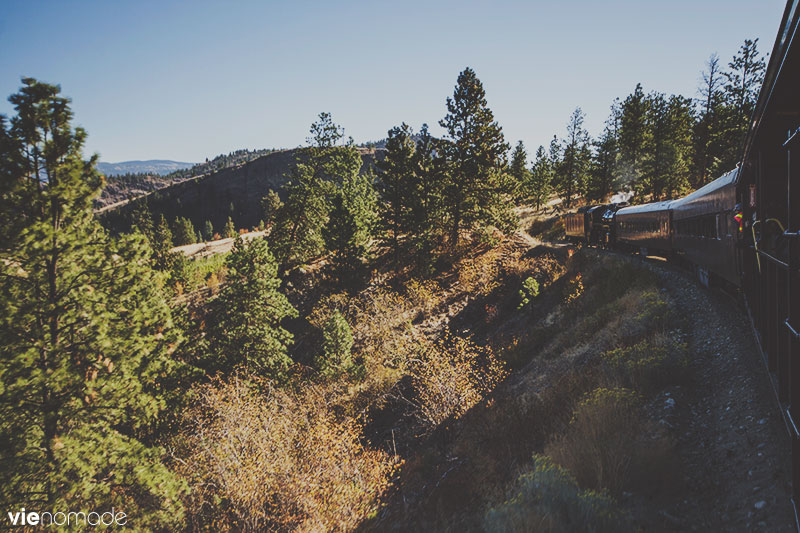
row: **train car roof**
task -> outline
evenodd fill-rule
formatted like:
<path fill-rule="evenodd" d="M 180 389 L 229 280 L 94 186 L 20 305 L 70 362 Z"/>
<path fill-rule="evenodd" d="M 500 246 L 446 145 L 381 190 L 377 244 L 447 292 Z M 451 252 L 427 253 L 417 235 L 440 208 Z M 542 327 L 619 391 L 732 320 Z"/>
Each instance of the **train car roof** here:
<path fill-rule="evenodd" d="M 622 216 L 643 213 L 650 213 L 669 210 L 670 201 L 662 201 L 660 202 L 656 202 L 638 205 L 622 208 L 617 211 L 617 217 Z"/>
<path fill-rule="evenodd" d="M 738 168 L 729 172 L 682 198 L 678 199 L 672 201 L 670 207 L 673 209 L 680 209 L 682 206 L 690 204 L 699 199 L 714 193 L 720 189 L 731 185 L 735 185 L 737 181 L 739 173 Z"/>

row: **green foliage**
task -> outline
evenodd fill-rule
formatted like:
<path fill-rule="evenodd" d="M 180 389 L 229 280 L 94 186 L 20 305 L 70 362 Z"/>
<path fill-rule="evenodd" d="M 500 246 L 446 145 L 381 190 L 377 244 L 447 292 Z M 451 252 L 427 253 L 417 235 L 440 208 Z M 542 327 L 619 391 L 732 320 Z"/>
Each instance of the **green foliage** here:
<path fill-rule="evenodd" d="M 154 261 L 156 268 L 163 271 L 167 270 L 171 265 L 170 256 L 170 251 L 173 246 L 173 241 L 172 232 L 164 216 L 160 215 L 159 220 L 154 233 L 154 239 L 152 244 Z"/>
<path fill-rule="evenodd" d="M 557 167 L 555 182 L 559 193 L 563 200 L 566 207 L 570 207 L 575 198 L 584 194 L 586 185 L 586 175 L 590 160 L 589 137 L 588 133 L 583 126 L 585 115 L 579 106 L 573 112 L 568 122 L 567 129 L 567 136 L 564 142 L 562 158 Z"/>
<path fill-rule="evenodd" d="M 607 123 L 601 137 L 594 142 L 594 152 L 592 157 L 586 195 L 588 199 L 596 200 L 600 202 L 604 201 L 619 188 L 620 180 L 618 163 L 619 155 L 619 144 L 612 125 Z"/>
<path fill-rule="evenodd" d="M 437 150 L 446 163 L 447 179 L 443 191 L 443 207 L 448 220 L 450 245 L 457 246 L 462 228 L 477 226 L 495 225 L 501 229 L 511 228 L 513 220 L 507 196 L 513 192 L 511 180 L 505 173 L 507 146 L 503 133 L 487 104 L 484 87 L 471 68 L 467 68 L 459 75 L 452 99 L 448 96 L 447 103 L 448 114 L 439 122 L 447 133 L 447 140 L 438 144 Z"/>
<path fill-rule="evenodd" d="M 233 218 L 229 216 L 223 230 L 223 238 L 235 238 L 238 234 L 236 228 L 232 219 Z"/>
<path fill-rule="evenodd" d="M 524 188 L 530 181 L 530 173 L 527 167 L 527 154 L 523 142 L 520 140 L 512 152 L 511 161 L 509 168 L 509 173 L 513 179 L 512 184 L 513 194 L 515 197 L 521 194 Z"/>
<path fill-rule="evenodd" d="M 622 103 L 620 109 L 618 141 L 620 149 L 620 158 L 623 166 L 622 170 L 628 183 L 632 184 L 637 182 L 641 174 L 641 168 L 649 135 L 649 131 L 647 127 L 648 101 L 645 95 L 641 84 L 637 84 L 635 90 Z"/>
<path fill-rule="evenodd" d="M 537 531 L 560 532 L 586 531 L 611 533 L 624 530 L 628 527 L 625 518 L 618 509 L 614 501 L 608 495 L 590 490 L 581 490 L 576 481 L 565 469 L 555 464 L 545 456 L 535 454 L 530 469 L 519 477 L 513 490 L 505 502 L 489 510 L 485 515 L 484 524 L 485 530 L 491 532 L 521 532 Z"/>
<path fill-rule="evenodd" d="M 0 212 L 15 216 L 17 223 L 1 229 L 0 268 L 0 438 L 4 466 L 0 471 L 0 499 L 6 508 L 26 507 L 72 509 L 123 508 L 142 530 L 180 528 L 183 512 L 179 502 L 187 489 L 161 464 L 162 449 L 144 444 L 153 440 L 149 431 L 171 399 L 167 383 L 179 367 L 170 356 L 179 339 L 162 291 L 162 277 L 150 270 L 145 240 L 139 233 L 112 240 L 99 225 L 92 214 L 92 199 L 98 195 L 102 181 L 95 170 L 96 156 L 86 162 L 81 155 L 86 131 L 71 127 L 72 111 L 57 87 L 23 77 L 23 88 L 9 99 L 18 113 L 1 133 L 3 170 L 0 185 Z"/>
<path fill-rule="evenodd" d="M 378 190 L 382 200 L 381 219 L 382 230 L 388 234 L 387 239 L 393 250 L 396 263 L 399 259 L 401 234 L 415 231 L 414 207 L 420 196 L 426 194 L 426 191 L 420 191 L 417 184 L 418 176 L 415 162 L 416 146 L 411 137 L 412 129 L 404 123 L 400 126 L 389 129 L 386 144 L 386 157 L 378 163 L 380 178 Z"/>
<path fill-rule="evenodd" d="M 327 248 L 332 254 L 331 261 L 334 272 L 343 283 L 348 284 L 363 276 L 364 262 L 368 255 L 377 219 L 377 200 L 372 184 L 374 177 L 371 172 L 359 173 L 360 157 L 354 152 L 354 162 L 350 168 L 351 174 L 343 177 L 343 182 L 334 194 L 332 198 L 328 224 L 322 229 Z M 356 164 L 355 158 L 359 158 Z"/>
<path fill-rule="evenodd" d="M 210 220 L 206 220 L 204 223 L 202 235 L 204 241 L 213 241 L 214 231 L 213 225 Z"/>
<path fill-rule="evenodd" d="M 647 117 L 649 133 L 645 145 L 645 155 L 641 161 L 641 180 L 637 185 L 640 195 L 649 194 L 655 200 L 675 197 L 686 192 L 688 188 L 689 168 L 692 145 L 692 128 L 694 120 L 690 100 L 682 97 L 673 95 L 668 98 L 658 92 L 648 96 L 648 110 Z"/>
<path fill-rule="evenodd" d="M 178 217 L 175 222 L 174 241 L 176 246 L 180 246 L 195 243 L 197 238 L 196 232 L 190 220 L 184 217 Z"/>
<path fill-rule="evenodd" d="M 543 146 L 539 146 L 537 150 L 532 168 L 527 175 L 527 181 L 523 185 L 523 196 L 534 203 L 538 211 L 547 201 L 550 195 L 551 185 L 553 181 L 553 164 L 551 160 L 548 156 Z"/>
<path fill-rule="evenodd" d="M 238 366 L 244 366 L 265 376 L 277 379 L 283 378 L 291 362 L 286 348 L 293 340 L 292 335 L 280 325 L 283 319 L 297 317 L 297 312 L 283 294 L 279 292 L 280 281 L 277 275 L 277 265 L 268 247 L 266 240 L 258 238 L 246 242 L 237 235 L 232 251 L 226 258 L 226 283 L 219 295 L 212 303 L 213 322 L 209 330 L 211 348 L 216 360 L 213 368 L 228 370 Z"/>
<path fill-rule="evenodd" d="M 321 113 L 318 120 L 311 127 L 311 136 L 308 140 L 311 146 L 299 154 L 289 181 L 285 186 L 287 201 L 278 213 L 274 228 L 270 234 L 270 241 L 275 251 L 282 271 L 304 263 L 321 254 L 325 248 L 323 229 L 327 221 L 331 206 L 331 198 L 344 183 L 360 170 L 362 162 L 358 151 L 351 143 L 346 146 L 336 146 L 343 136 L 342 128 L 334 124 L 329 113 Z"/>
<path fill-rule="evenodd" d="M 351 329 L 341 312 L 337 310 L 330 315 L 329 319 L 325 322 L 323 332 L 323 352 L 316 362 L 319 369 L 324 375 L 334 375 L 347 369 L 351 364 L 351 352 L 353 344 L 353 338 Z"/>
<path fill-rule="evenodd" d="M 275 222 L 278 214 L 283 206 L 283 204 L 278 193 L 274 190 L 270 190 L 267 195 L 262 198 L 262 205 L 263 217 L 262 222 L 265 227 Z"/>
<path fill-rule="evenodd" d="M 613 381 L 623 386 L 632 387 L 645 391 L 652 391 L 666 384 L 679 382 L 685 374 L 688 361 L 687 345 L 675 339 L 678 333 L 673 331 L 668 334 L 660 334 L 629 347 L 619 348 L 603 353 L 603 359 L 610 377 Z"/>
<path fill-rule="evenodd" d="M 522 284 L 522 288 L 519 292 L 520 299 L 520 303 L 517 308 L 519 310 L 529 307 L 533 299 L 539 295 L 540 287 L 538 282 L 534 277 L 530 276 L 524 280 Z"/>

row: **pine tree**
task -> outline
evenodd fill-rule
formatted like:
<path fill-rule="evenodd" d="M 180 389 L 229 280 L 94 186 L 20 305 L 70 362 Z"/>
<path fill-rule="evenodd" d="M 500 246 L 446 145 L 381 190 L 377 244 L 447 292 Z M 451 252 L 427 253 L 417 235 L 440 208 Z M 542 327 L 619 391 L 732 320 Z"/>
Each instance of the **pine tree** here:
<path fill-rule="evenodd" d="M 447 132 L 447 142 L 440 143 L 439 147 L 448 165 L 449 179 L 444 190 L 444 206 L 448 217 L 450 241 L 451 246 L 457 246 L 461 230 L 476 225 L 494 225 L 505 230 L 513 225 L 513 217 L 506 196 L 513 192 L 508 178 L 504 172 L 508 148 L 501 129 L 488 106 L 483 85 L 471 68 L 467 68 L 459 75 L 452 99 L 448 96 L 447 103 L 448 114 L 439 123 Z"/>
<path fill-rule="evenodd" d="M 396 265 L 399 261 L 400 253 L 400 235 L 412 232 L 414 205 L 417 192 L 416 186 L 415 159 L 416 145 L 411 138 L 413 130 L 404 122 L 400 127 L 395 127 L 389 130 L 386 145 L 386 157 L 377 164 L 380 174 L 380 179 L 378 183 L 378 191 L 382 200 L 381 219 L 382 229 L 386 232 L 388 241 L 393 252 Z"/>
<path fill-rule="evenodd" d="M 147 240 L 151 247 L 154 242 L 155 234 L 155 230 L 151 213 L 148 205 L 146 201 L 142 200 L 143 201 L 136 202 L 131 212 L 131 230 L 140 232 Z"/>
<path fill-rule="evenodd" d="M 353 344 L 352 330 L 346 320 L 337 309 L 331 315 L 324 325 L 323 334 L 323 351 L 322 355 L 318 357 L 316 362 L 317 366 L 322 373 L 329 376 L 335 375 L 348 368 L 351 364 L 351 352 Z"/>
<path fill-rule="evenodd" d="M 720 147 L 719 156 L 713 167 L 712 175 L 716 176 L 731 169 L 736 166 L 749 124 L 749 120 L 754 111 L 766 68 L 765 61 L 758 51 L 757 40 L 746 40 L 729 64 L 729 70 L 723 73 L 726 82 L 723 89 L 723 104 L 718 109 L 718 127 L 715 135 L 712 135 L 711 143 Z"/>
<path fill-rule="evenodd" d="M 702 74 L 703 83 L 699 90 L 700 96 L 698 103 L 700 107 L 699 117 L 694 126 L 691 187 L 696 189 L 709 182 L 712 178 L 712 171 L 719 157 L 719 146 L 713 140 L 717 133 L 719 119 L 718 110 L 723 98 L 722 93 L 723 78 L 718 55 L 712 54 L 706 64 L 707 68 Z"/>
<path fill-rule="evenodd" d="M 271 225 L 276 221 L 278 214 L 283 206 L 283 204 L 278 193 L 274 190 L 270 190 L 267 195 L 262 198 L 262 207 L 263 221 L 265 226 Z"/>
<path fill-rule="evenodd" d="M 529 172 L 527 166 L 527 154 L 523 142 L 520 140 L 512 152 L 511 161 L 509 171 L 512 178 L 513 196 L 518 196 L 524 188 L 529 179 Z"/>
<path fill-rule="evenodd" d="M 572 114 L 567 125 L 567 136 L 564 142 L 563 157 L 560 166 L 560 171 L 557 176 L 558 189 L 566 207 L 571 207 L 573 199 L 585 192 L 586 178 L 590 155 L 588 132 L 583 128 L 584 114 L 579 106 Z"/>
<path fill-rule="evenodd" d="M 153 253 L 155 267 L 164 272 L 170 268 L 170 251 L 173 247 L 173 239 L 171 230 L 163 214 L 159 216 L 159 221 L 154 231 Z"/>
<path fill-rule="evenodd" d="M 536 153 L 534 162 L 529 175 L 529 180 L 525 188 L 527 198 L 535 204 L 537 211 L 548 201 L 550 194 L 550 189 L 553 178 L 553 167 L 552 162 L 545 150 L 543 146 L 539 146 Z"/>
<path fill-rule="evenodd" d="M 73 509 L 123 509 L 136 519 L 136 527 L 149 530 L 179 528 L 183 512 L 179 502 L 186 489 L 161 462 L 162 450 L 144 443 L 165 405 L 164 382 L 176 369 L 169 355 L 179 339 L 171 325 L 171 314 L 161 291 L 161 277 L 149 270 L 148 253 L 143 237 L 137 234 L 111 239 L 92 215 L 92 201 L 100 192 L 101 180 L 95 169 L 96 155 L 87 162 L 81 157 L 86 131 L 71 127 L 72 112 L 59 87 L 23 77 L 23 88 L 9 99 L 18 113 L 2 135 L 0 212 L 14 214 L 13 232 L 4 228 L 0 248 L 0 432 L 3 466 L 0 470 L 0 496 L 6 508 Z"/>
<path fill-rule="evenodd" d="M 237 234 L 236 228 L 232 219 L 232 217 L 228 217 L 228 219 L 224 227 L 223 232 L 223 238 L 232 238 L 236 237 L 238 233 Z"/>
<path fill-rule="evenodd" d="M 178 217 L 175 222 L 174 241 L 177 246 L 192 244 L 196 243 L 197 236 L 196 232 L 190 220 L 185 217 Z"/>
<path fill-rule="evenodd" d="M 327 249 L 331 254 L 331 264 L 335 275 L 346 285 L 352 284 L 364 276 L 364 261 L 368 255 L 377 220 L 377 200 L 373 186 L 374 176 L 371 172 L 361 173 L 354 167 L 350 176 L 345 177 L 341 186 L 333 196 L 328 224 L 322 229 Z"/>
<path fill-rule="evenodd" d="M 214 234 L 214 230 L 212 222 L 209 220 L 204 221 L 203 234 L 203 241 L 212 241 Z"/>
<path fill-rule="evenodd" d="M 282 272 L 321 254 L 324 249 L 323 227 L 327 220 L 330 207 L 329 201 L 337 185 L 341 185 L 345 177 L 360 169 L 362 161 L 351 141 L 347 146 L 337 146 L 344 134 L 343 129 L 332 121 L 330 114 L 321 112 L 318 121 L 311 125 L 311 135 L 307 141 L 311 145 L 299 154 L 289 180 L 285 187 L 287 199 L 277 218 L 274 229 L 270 234 L 270 241 L 276 253 Z"/>
<path fill-rule="evenodd" d="M 613 132 L 612 125 L 607 123 L 602 135 L 594 142 L 594 151 L 591 163 L 589 183 L 587 189 L 587 198 L 602 202 L 615 191 L 618 186 L 618 158 L 619 152 L 617 139 Z"/>
<path fill-rule="evenodd" d="M 265 376 L 279 380 L 284 378 L 291 362 L 286 349 L 292 342 L 293 336 L 280 325 L 283 319 L 297 317 L 297 312 L 279 290 L 281 282 L 277 275 L 278 268 L 265 239 L 258 238 L 245 242 L 241 236 L 236 236 L 232 250 L 226 259 L 226 282 L 218 297 L 212 303 L 212 322 L 209 333 L 211 349 L 216 358 L 213 370 L 230 370 L 237 366 L 244 366 Z"/>
<path fill-rule="evenodd" d="M 650 133 L 647 139 L 645 155 L 642 159 L 642 179 L 639 185 L 640 196 L 643 193 L 651 194 L 654 200 L 669 198 L 680 192 L 685 191 L 688 187 L 689 162 L 691 151 L 691 133 L 693 122 L 690 100 L 679 96 L 666 97 L 660 93 L 653 93 L 648 98 L 648 128 Z"/>
<path fill-rule="evenodd" d="M 427 124 L 423 124 L 419 134 L 413 158 L 415 180 L 410 211 L 410 228 L 409 243 L 416 256 L 418 266 L 430 266 L 435 250 L 441 242 L 444 229 L 444 214 L 442 208 L 444 204 L 443 191 L 448 178 L 446 170 L 447 166 L 441 158 L 436 158 L 436 149 L 437 141 L 431 135 Z"/>
<path fill-rule="evenodd" d="M 618 139 L 620 152 L 621 173 L 623 174 L 625 183 L 630 186 L 634 185 L 640 178 L 642 161 L 648 140 L 649 133 L 647 121 L 648 102 L 641 85 L 637 84 L 634 92 L 627 97 L 620 106 L 619 127 Z"/>

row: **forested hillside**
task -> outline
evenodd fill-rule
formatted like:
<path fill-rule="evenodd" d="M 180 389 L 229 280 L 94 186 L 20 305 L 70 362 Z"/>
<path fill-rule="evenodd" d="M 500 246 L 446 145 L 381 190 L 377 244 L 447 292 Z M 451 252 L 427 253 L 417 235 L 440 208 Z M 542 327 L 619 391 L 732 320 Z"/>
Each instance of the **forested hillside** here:
<path fill-rule="evenodd" d="M 440 111 L 441 138 L 403 123 L 390 127 L 380 149 L 355 146 L 329 112 L 317 115 L 304 148 L 271 152 L 236 152 L 169 176 L 176 183 L 99 214 L 93 203 L 102 195 L 103 179 L 83 152 L 87 131 L 74 126 L 70 102 L 57 87 L 28 77 L 10 100 L 16 115 L 0 120 L 0 346 L 0 499 L 6 508 L 125 509 L 133 528 L 144 531 L 319 531 L 368 530 L 613 531 L 649 529 L 667 504 L 680 506 L 674 432 L 662 398 L 691 383 L 690 329 L 658 275 L 642 263 L 593 253 L 562 242 L 563 226 L 553 211 L 628 190 L 641 198 L 666 198 L 707 182 L 732 165 L 764 70 L 755 42 L 747 41 L 725 70 L 711 57 L 700 99 L 635 90 L 615 103 L 602 136 L 590 140 L 580 107 L 570 117 L 566 135 L 538 148 L 532 161 L 521 142 L 511 149 L 476 71 L 464 68 Z M 172 251 L 173 246 L 234 237 L 231 251 L 194 260 Z M 119 187 L 145 187 L 145 177 L 122 177 Z M 239 236 L 255 227 L 265 230 L 248 240 Z"/>

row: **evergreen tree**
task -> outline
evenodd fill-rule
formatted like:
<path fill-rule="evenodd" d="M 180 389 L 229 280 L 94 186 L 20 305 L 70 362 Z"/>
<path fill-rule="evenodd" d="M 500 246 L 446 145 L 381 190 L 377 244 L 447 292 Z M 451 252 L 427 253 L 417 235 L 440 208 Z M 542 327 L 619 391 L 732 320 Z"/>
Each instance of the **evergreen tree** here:
<path fill-rule="evenodd" d="M 95 169 L 96 157 L 83 161 L 84 129 L 71 127 L 72 112 L 59 87 L 23 77 L 23 88 L 9 99 L 18 113 L 0 135 L 0 212 L 14 216 L 13 227 L 0 229 L 0 366 L 0 437 L 3 466 L 0 470 L 0 496 L 5 508 L 66 509 L 124 509 L 142 530 L 179 529 L 183 513 L 180 501 L 186 489 L 161 462 L 162 450 L 144 443 L 153 441 L 148 431 L 165 407 L 164 382 L 175 371 L 169 353 L 178 340 L 161 289 L 160 277 L 149 270 L 145 240 L 138 233 L 112 240 L 92 215 L 92 200 L 100 194 L 101 180 Z"/>
<path fill-rule="evenodd" d="M 362 161 L 351 141 L 347 146 L 337 146 L 344 134 L 342 128 L 334 123 L 329 113 L 321 113 L 318 120 L 311 127 L 311 135 L 308 140 L 310 146 L 299 154 L 289 181 L 285 186 L 287 197 L 286 203 L 278 214 L 274 229 L 270 234 L 270 240 L 278 258 L 281 272 L 321 254 L 324 249 L 323 227 L 327 220 L 330 207 L 329 200 L 337 185 L 341 185 L 345 178 L 361 168 Z"/>
<path fill-rule="evenodd" d="M 236 228 L 232 219 L 232 217 L 228 217 L 228 219 L 224 227 L 223 232 L 223 238 L 235 238 L 238 234 Z"/>
<path fill-rule="evenodd" d="M 195 243 L 197 239 L 197 234 L 190 220 L 185 217 L 178 217 L 175 222 L 174 241 L 176 246 L 180 246 Z"/>
<path fill-rule="evenodd" d="M 291 362 L 286 349 L 293 341 L 292 335 L 280 325 L 283 319 L 297 317 L 297 312 L 283 294 L 279 292 L 280 280 L 277 275 L 278 268 L 265 239 L 258 238 L 245 242 L 241 236 L 236 236 L 232 250 L 226 259 L 226 282 L 218 297 L 212 303 L 212 322 L 209 333 L 211 349 L 217 358 L 214 370 L 228 370 L 241 365 L 271 378 L 283 379 Z"/>
<path fill-rule="evenodd" d="M 553 178 L 553 167 L 552 162 L 542 145 L 537 150 L 532 168 L 529 174 L 529 180 L 525 189 L 528 199 L 533 202 L 538 210 L 546 203 L 550 195 L 550 189 Z"/>
<path fill-rule="evenodd" d="M 699 104 L 700 108 L 699 117 L 694 126 L 693 139 L 692 176 L 690 185 L 696 189 L 712 180 L 712 170 L 719 159 L 719 145 L 712 141 L 717 135 L 719 108 L 723 100 L 722 90 L 723 78 L 718 55 L 712 54 L 707 62 L 707 68 L 702 74 L 703 82 L 699 90 L 700 94 Z"/>
<path fill-rule="evenodd" d="M 647 139 L 645 156 L 642 160 L 642 180 L 638 188 L 640 194 L 645 193 L 651 194 L 654 200 L 673 197 L 676 193 L 683 192 L 688 188 L 689 162 L 691 151 L 691 134 L 693 123 L 691 101 L 680 96 L 671 96 L 668 100 L 662 93 L 654 93 L 648 97 L 648 127 L 650 134 Z"/>
<path fill-rule="evenodd" d="M 563 158 L 559 167 L 560 171 L 557 175 L 557 180 L 558 189 L 566 207 L 571 207 L 573 199 L 585 192 L 586 177 L 590 156 L 588 132 L 583 128 L 584 114 L 579 106 L 572 114 L 567 125 L 567 136 L 564 142 Z"/>
<path fill-rule="evenodd" d="M 317 366 L 324 375 L 334 375 L 348 368 L 351 364 L 351 352 L 353 344 L 352 330 L 347 322 L 340 312 L 336 310 L 331 315 L 324 325 L 323 334 L 323 352 L 321 356 L 316 359 Z"/>
<path fill-rule="evenodd" d="M 410 221 L 410 231 L 409 242 L 416 255 L 419 266 L 430 265 L 433 256 L 433 252 L 441 242 L 444 225 L 442 205 L 444 205 L 443 191 L 447 181 L 446 165 L 441 158 L 435 157 L 436 147 L 436 140 L 431 136 L 427 124 L 423 124 L 419 134 L 413 158 L 415 180 L 409 217 Z"/>
<path fill-rule="evenodd" d="M 488 107 L 483 86 L 471 68 L 467 68 L 459 75 L 453 97 L 447 99 L 448 114 L 439 123 L 446 130 L 448 143 L 440 143 L 439 148 L 447 162 L 449 172 L 447 185 L 444 190 L 444 205 L 448 217 L 451 247 L 458 244 L 461 230 L 476 225 L 494 225 L 504 230 L 512 226 L 513 217 L 506 196 L 512 192 L 510 181 L 504 172 L 508 147 L 505 142 L 501 128 L 494 119 L 493 113 Z"/>
<path fill-rule="evenodd" d="M 608 121 L 602 135 L 594 142 L 594 151 L 591 163 L 589 181 L 587 189 L 587 198 L 602 202 L 614 192 L 618 186 L 618 142 L 611 125 Z"/>
<path fill-rule="evenodd" d="M 647 119 L 648 107 L 648 102 L 641 85 L 637 84 L 634 92 L 627 97 L 620 106 L 619 127 L 618 137 L 622 178 L 626 185 L 632 185 L 636 183 L 641 175 L 641 166 L 649 135 Z"/>
<path fill-rule="evenodd" d="M 529 171 L 527 167 L 527 154 L 523 142 L 520 140 L 512 152 L 510 167 L 509 172 L 513 179 L 512 184 L 515 197 L 519 195 L 529 180 Z"/>
<path fill-rule="evenodd" d="M 159 270 L 165 271 L 170 268 L 170 251 L 173 247 L 173 239 L 171 231 L 164 215 L 162 214 L 156 227 L 154 232 L 153 253 L 155 265 Z"/>
<path fill-rule="evenodd" d="M 146 201 L 142 200 L 143 201 L 136 202 L 131 212 L 131 226 L 133 231 L 137 231 L 143 235 L 151 246 L 153 245 L 155 236 L 155 230 L 151 213 L 148 205 Z"/>
<path fill-rule="evenodd" d="M 718 125 L 716 134 L 712 136 L 711 143 L 720 147 L 720 153 L 712 171 L 712 176 L 717 176 L 735 167 L 738 161 L 743 142 L 749 126 L 749 120 L 754 111 L 766 68 L 765 61 L 758 51 L 757 40 L 746 40 L 729 64 L 729 70 L 722 74 L 726 81 L 723 90 L 724 105 L 720 106 L 718 112 Z"/>
<path fill-rule="evenodd" d="M 262 203 L 263 221 L 266 226 L 272 225 L 275 221 L 283 205 L 279 195 L 276 191 L 270 190 L 267 195 L 262 198 Z"/>
<path fill-rule="evenodd" d="M 203 241 L 213 241 L 214 231 L 213 225 L 210 220 L 206 220 L 204 224 L 203 231 Z"/>
<path fill-rule="evenodd" d="M 367 257 L 377 219 L 377 202 L 373 185 L 374 177 L 371 172 L 361 173 L 353 166 L 350 176 L 345 177 L 344 182 L 333 196 L 328 224 L 322 229 L 327 249 L 332 253 L 331 261 L 334 273 L 346 284 L 354 282 L 364 275 L 364 261 Z"/>
<path fill-rule="evenodd" d="M 414 205 L 418 191 L 416 187 L 415 158 L 416 145 L 411 138 L 412 130 L 407 124 L 403 123 L 400 127 L 395 127 L 388 131 L 388 135 L 386 143 L 386 157 L 376 165 L 380 171 L 380 179 L 378 183 L 378 189 L 382 202 L 381 217 L 382 229 L 385 231 L 395 259 L 395 264 L 399 263 L 400 249 L 400 235 L 413 231 Z"/>

